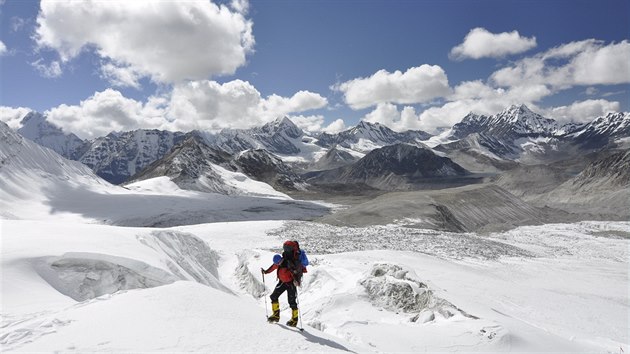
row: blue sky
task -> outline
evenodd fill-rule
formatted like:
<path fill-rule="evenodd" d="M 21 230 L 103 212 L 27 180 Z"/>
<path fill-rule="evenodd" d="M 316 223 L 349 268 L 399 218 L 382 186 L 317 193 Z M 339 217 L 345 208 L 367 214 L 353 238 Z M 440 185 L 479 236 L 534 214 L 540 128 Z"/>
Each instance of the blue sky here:
<path fill-rule="evenodd" d="M 54 7 L 36 1 L 6 0 L 1 6 L 1 40 L 6 48 L 1 57 L 1 103 L 4 121 L 14 121 L 18 106 L 49 113 L 55 123 L 86 138 L 109 131 L 146 127 L 177 129 L 241 127 L 263 123 L 280 114 L 296 118 L 300 125 L 311 130 L 336 129 L 356 124 L 360 119 L 381 122 L 399 130 L 420 129 L 435 131 L 454 123 L 470 110 L 490 114 L 519 101 L 561 121 L 587 121 L 591 115 L 612 110 L 630 111 L 630 71 L 630 55 L 630 1 L 284 1 L 218 2 L 219 8 L 203 0 L 184 11 L 202 11 L 201 20 L 188 16 L 167 18 L 182 3 L 172 2 L 173 7 L 142 16 L 119 1 L 115 13 L 110 2 L 95 7 L 85 6 L 85 15 L 73 16 L 80 3 Z M 453 54 L 454 48 L 465 43 L 468 34 L 471 40 L 467 49 L 482 54 Z M 162 46 L 168 51 L 153 58 L 142 51 Z M 185 74 L 171 66 L 185 67 L 198 56 L 202 59 Z M 199 21 L 232 21 L 228 29 Z M 126 21 L 148 21 L 145 27 L 135 27 Z M 551 55 L 552 48 L 567 50 L 567 55 Z M 128 81 L 113 78 L 121 72 L 131 75 Z M 502 76 L 495 73 L 507 68 L 514 70 Z M 178 41 L 190 48 L 176 51 Z M 187 33 L 199 30 L 197 40 Z M 472 41 L 474 28 L 480 40 Z M 151 27 L 167 31 L 155 34 Z M 138 43 L 152 43 L 139 49 Z M 158 8 L 165 1 L 152 3 Z M 435 79 L 434 86 L 425 82 Z"/>

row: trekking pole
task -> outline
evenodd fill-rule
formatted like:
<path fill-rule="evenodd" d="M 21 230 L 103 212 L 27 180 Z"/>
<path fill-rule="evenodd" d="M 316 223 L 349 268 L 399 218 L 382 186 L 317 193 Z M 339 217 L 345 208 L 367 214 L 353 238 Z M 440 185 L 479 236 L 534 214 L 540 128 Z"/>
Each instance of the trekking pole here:
<path fill-rule="evenodd" d="M 264 298 L 265 310 L 266 318 L 268 318 L 269 317 L 267 307 L 267 301 L 266 297 L 267 289 L 265 283 L 265 279 L 264 275 L 265 275 L 263 271 L 261 269 L 261 273 L 264 289 L 265 289 L 263 293 Z"/>
<path fill-rule="evenodd" d="M 298 306 L 298 309 L 300 309 L 298 312 L 299 323 L 300 325 L 298 329 L 302 332 L 304 329 L 302 323 L 302 311 L 300 308 L 299 301 L 299 297 L 297 287 L 296 288 L 296 302 Z"/>

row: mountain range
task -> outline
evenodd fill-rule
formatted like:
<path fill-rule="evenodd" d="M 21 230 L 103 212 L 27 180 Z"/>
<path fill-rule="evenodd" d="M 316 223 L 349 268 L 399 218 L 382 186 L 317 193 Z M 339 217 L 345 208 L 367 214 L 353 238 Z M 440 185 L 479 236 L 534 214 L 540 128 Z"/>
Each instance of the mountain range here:
<path fill-rule="evenodd" d="M 192 131 L 188 133 L 141 129 L 127 132 L 116 132 L 91 140 L 82 140 L 73 134 L 65 133 L 39 113 L 31 112 L 24 117 L 19 133 L 41 145 L 49 147 L 65 157 L 78 161 L 91 168 L 97 175 L 114 184 L 124 184 L 166 176 L 180 188 L 231 195 L 241 193 L 246 184 L 262 183 L 281 192 L 336 191 L 345 188 L 351 190 L 364 188 L 386 191 L 438 188 L 482 182 L 485 176 L 498 176 L 493 183 L 538 206 L 552 205 L 556 208 L 571 204 L 560 194 L 576 189 L 563 184 L 590 166 L 619 152 L 623 153 L 630 145 L 630 113 L 610 113 L 583 124 L 561 124 L 532 111 L 526 105 L 517 105 L 491 116 L 470 113 L 450 129 L 437 136 L 420 131 L 396 132 L 381 124 L 362 121 L 356 126 L 335 134 L 324 133 L 312 134 L 305 132 L 286 117 L 249 129 L 229 129 L 218 132 Z M 555 192 L 555 199 L 564 199 L 562 203 L 550 202 L 549 195 L 562 186 L 564 192 Z M 592 173 L 581 178 L 596 180 L 607 178 Z M 527 174 L 533 177 L 524 184 L 520 182 Z M 581 186 L 590 184 L 582 180 Z"/>
<path fill-rule="evenodd" d="M 177 145 L 193 135 L 201 137 L 207 145 L 233 155 L 249 150 L 265 150 L 277 156 L 299 172 L 333 169 L 353 163 L 370 151 L 389 145 L 404 143 L 419 146 L 426 144 L 470 171 L 494 173 L 516 167 L 516 163 L 535 164 L 564 160 L 586 153 L 625 143 L 623 138 L 630 136 L 630 113 L 610 113 L 585 124 L 559 124 L 555 121 L 533 112 L 525 105 L 510 107 L 495 115 L 487 116 L 470 113 L 448 131 L 435 138 L 423 131 L 396 132 L 381 124 L 362 121 L 356 126 L 336 134 L 307 134 L 286 117 L 278 119 L 263 126 L 249 129 L 230 129 L 215 133 L 196 131 L 186 133 L 141 129 L 127 132 L 115 133 L 86 142 L 71 134 L 64 133 L 61 129 L 46 121 L 45 116 L 32 112 L 26 115 L 18 132 L 30 139 L 56 151 L 65 157 L 79 161 L 89 166 L 100 176 L 113 183 L 122 183 L 163 157 Z"/>
<path fill-rule="evenodd" d="M 306 174 L 308 182 L 319 184 L 364 184 L 371 187 L 383 190 L 412 189 L 415 182 L 431 179 L 445 179 L 451 177 L 466 176 L 469 172 L 446 157 L 436 155 L 431 149 L 408 144 L 399 143 L 372 150 L 355 163 L 334 169 Z"/>

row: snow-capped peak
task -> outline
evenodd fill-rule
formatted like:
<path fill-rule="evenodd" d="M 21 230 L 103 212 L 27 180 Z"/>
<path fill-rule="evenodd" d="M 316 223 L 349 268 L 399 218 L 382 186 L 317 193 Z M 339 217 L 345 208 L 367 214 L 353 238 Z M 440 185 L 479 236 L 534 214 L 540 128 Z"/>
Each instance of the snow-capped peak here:
<path fill-rule="evenodd" d="M 529 135 L 533 134 L 540 135 L 550 135 L 558 129 L 558 125 L 556 121 L 552 119 L 546 118 L 539 114 L 531 111 L 526 105 L 522 104 L 518 106 L 514 105 L 503 111 L 497 114 L 492 116 L 486 121 L 490 132 L 494 132 L 498 134 L 513 133 L 521 135 Z"/>
<path fill-rule="evenodd" d="M 401 133 L 393 130 L 387 126 L 378 122 L 369 122 L 362 119 L 356 126 L 346 130 L 351 134 L 358 136 L 362 136 L 369 137 L 376 134 L 377 135 L 389 137 L 393 136 L 402 135 L 409 132 L 414 132 L 416 131 L 409 130 Z"/>
<path fill-rule="evenodd" d="M 630 135 L 630 112 L 611 112 L 604 116 L 597 117 L 591 122 L 585 125 L 580 129 L 574 132 L 575 136 L 594 135 L 619 136 L 623 135 L 628 136 Z"/>
<path fill-rule="evenodd" d="M 521 137 L 544 136 L 555 136 L 559 126 L 555 120 L 543 117 L 543 116 L 530 110 L 524 103 L 520 105 L 513 105 L 497 114 L 489 116 L 479 115 L 472 112 L 465 116 L 460 123 L 455 124 L 447 137 L 449 139 L 462 139 L 471 134 L 476 133 L 480 133 L 497 138 L 506 139 L 512 141 Z"/>
<path fill-rule="evenodd" d="M 536 113 L 535 113 L 528 108 L 525 104 L 522 104 L 518 105 L 513 105 L 509 107 L 501 113 L 501 114 L 509 116 L 517 119 L 522 116 L 532 115 L 536 115 Z"/>
<path fill-rule="evenodd" d="M 66 158 L 75 159 L 79 157 L 78 155 L 85 142 L 72 133 L 65 133 L 62 129 L 48 121 L 45 115 L 38 112 L 33 111 L 25 115 L 21 122 L 21 127 L 16 131 L 21 135 L 43 146 L 53 150 Z"/>
<path fill-rule="evenodd" d="M 284 133 L 291 138 L 297 138 L 303 135 L 303 132 L 292 120 L 285 116 L 284 117 L 280 117 L 273 121 L 264 125 L 261 129 L 262 132 L 271 134 Z"/>
<path fill-rule="evenodd" d="M 379 128 L 382 126 L 381 124 L 377 122 L 373 123 L 363 120 L 361 120 L 357 126 L 356 127 L 356 128 L 361 129 L 368 129 Z"/>
<path fill-rule="evenodd" d="M 488 118 L 487 116 L 481 115 L 471 112 L 469 112 L 462 120 L 461 122 L 472 123 L 478 123 L 482 122 Z"/>

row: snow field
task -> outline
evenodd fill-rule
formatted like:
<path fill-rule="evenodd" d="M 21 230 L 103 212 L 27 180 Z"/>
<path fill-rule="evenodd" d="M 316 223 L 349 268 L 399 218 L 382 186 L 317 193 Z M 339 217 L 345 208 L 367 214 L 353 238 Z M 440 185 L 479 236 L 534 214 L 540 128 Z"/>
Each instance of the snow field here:
<path fill-rule="evenodd" d="M 400 249 L 401 243 L 382 244 L 377 232 L 401 233 L 401 227 L 378 228 L 366 231 L 363 240 L 343 228 L 329 228 L 327 235 L 314 224 L 273 221 L 232 222 L 184 226 L 167 229 L 134 228 L 35 221 L 2 220 L 2 323 L 0 327 L 0 344 L 4 351 L 198 351 L 329 352 L 351 350 L 357 352 L 461 351 L 470 352 L 617 352 L 628 347 L 628 255 L 630 223 L 598 223 L 558 224 L 518 228 L 506 233 L 464 236 L 454 251 L 431 255 Z M 296 235 L 287 231 L 298 225 L 303 233 L 298 239 L 313 261 L 298 293 L 305 333 L 265 323 L 265 306 L 269 307 L 268 295 L 275 285 L 275 275 L 267 275 L 263 286 L 260 267 L 268 267 L 284 240 Z M 481 240 L 493 241 L 484 245 L 506 244 L 511 247 L 499 248 L 490 256 L 471 257 L 467 247 Z M 333 253 L 318 252 L 316 235 L 324 246 L 333 237 L 348 249 Z M 454 236 L 433 234 L 424 243 L 450 243 Z M 281 324 L 291 317 L 285 294 L 281 298 Z M 348 252 L 352 246 L 345 238 L 361 244 L 360 251 Z"/>

